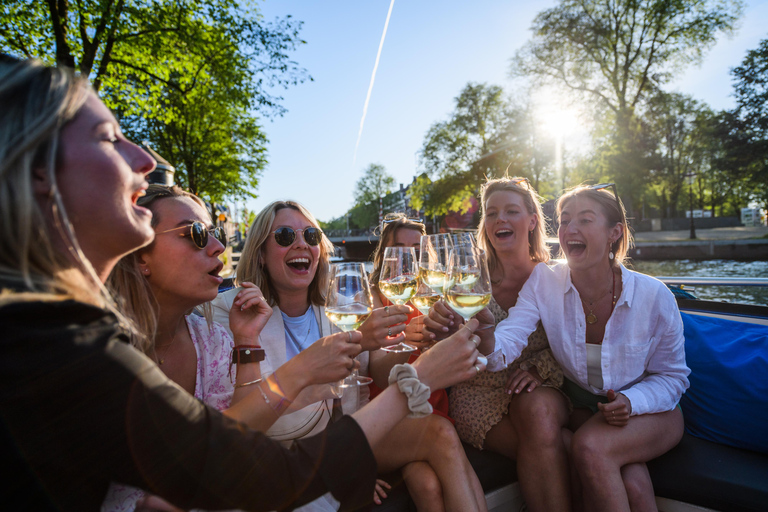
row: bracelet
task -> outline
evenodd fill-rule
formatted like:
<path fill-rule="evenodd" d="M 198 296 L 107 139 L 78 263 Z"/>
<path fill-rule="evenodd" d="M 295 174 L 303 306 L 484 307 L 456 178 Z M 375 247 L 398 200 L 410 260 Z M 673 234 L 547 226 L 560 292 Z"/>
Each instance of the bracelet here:
<path fill-rule="evenodd" d="M 230 381 L 234 383 L 232 375 L 232 366 L 236 364 L 245 364 L 264 361 L 265 357 L 265 351 L 258 345 L 246 346 L 242 345 L 240 346 L 236 346 L 232 349 L 229 366 L 229 371 Z"/>
<path fill-rule="evenodd" d="M 292 401 L 288 399 L 280 393 L 273 391 L 268 378 L 263 380 L 266 384 L 270 392 L 272 392 L 281 397 L 277 404 L 273 404 L 268 398 L 261 385 L 258 386 L 263 398 L 268 405 L 272 408 L 276 415 L 280 416 L 284 405 L 287 401 L 287 406 L 291 405 Z M 280 390 L 279 384 L 276 380 L 275 374 L 273 372 L 272 376 L 275 377 L 276 385 Z"/>
<path fill-rule="evenodd" d="M 235 384 L 234 388 L 240 388 L 251 385 L 256 384 L 257 384 L 263 380 L 260 378 L 249 382 L 239 384 Z"/>
<path fill-rule="evenodd" d="M 390 385 L 396 382 L 400 391 L 408 398 L 408 407 L 411 413 L 408 417 L 417 418 L 427 416 L 432 413 L 432 405 L 428 402 L 431 392 L 430 388 L 419 380 L 416 369 L 408 363 L 395 365 L 390 372 L 388 381 Z"/>

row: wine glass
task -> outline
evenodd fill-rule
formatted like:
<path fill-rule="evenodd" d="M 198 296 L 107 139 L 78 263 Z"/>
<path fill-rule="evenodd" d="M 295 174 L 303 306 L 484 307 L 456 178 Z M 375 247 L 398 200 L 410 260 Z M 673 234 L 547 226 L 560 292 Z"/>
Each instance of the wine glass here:
<path fill-rule="evenodd" d="M 475 247 L 464 245 L 456 247 L 451 251 L 444 286 L 444 297 L 447 303 L 467 321 L 486 306 L 490 301 L 492 290 L 485 252 Z"/>
<path fill-rule="evenodd" d="M 472 232 L 457 232 L 450 234 L 451 242 L 452 240 L 453 247 L 456 247 L 464 245 L 468 245 L 473 247 L 477 247 L 475 238 Z"/>
<path fill-rule="evenodd" d="M 419 271 L 420 279 L 438 295 L 442 295 L 445 281 L 445 273 L 448 263 L 448 258 L 453 245 L 450 234 L 434 234 L 432 235 L 422 235 L 420 243 L 420 250 Z"/>
<path fill-rule="evenodd" d="M 393 303 L 399 305 L 407 303 L 416 293 L 418 286 L 418 264 L 414 247 L 385 247 L 378 285 L 379 291 Z M 389 352 L 410 352 L 417 349 L 402 342 L 391 346 L 380 347 L 383 350 Z"/>
<path fill-rule="evenodd" d="M 330 280 L 325 306 L 325 313 L 329 320 L 339 329 L 345 332 L 357 329 L 371 314 L 373 309 L 373 302 L 366 271 L 362 263 L 343 263 L 331 265 Z M 370 377 L 360 376 L 355 368 L 352 373 L 338 384 L 339 388 L 367 385 L 373 381 Z"/>

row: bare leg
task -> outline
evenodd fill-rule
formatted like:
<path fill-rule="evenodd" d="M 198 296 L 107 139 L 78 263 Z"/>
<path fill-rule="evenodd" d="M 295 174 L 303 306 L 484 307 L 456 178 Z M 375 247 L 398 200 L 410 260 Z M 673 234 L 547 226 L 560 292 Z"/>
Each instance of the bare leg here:
<path fill-rule="evenodd" d="M 443 499 L 446 511 L 477 511 L 484 512 L 487 508 L 484 498 L 479 502 L 476 490 L 479 486 L 477 477 L 467 459 L 457 433 L 449 420 L 433 414 L 423 418 L 406 418 L 397 424 L 382 441 L 372 448 L 381 472 L 393 471 L 413 461 L 423 461 L 428 463 L 439 479 L 443 492 Z"/>
<path fill-rule="evenodd" d="M 630 504 L 622 477 L 621 468 L 629 464 L 648 461 L 668 451 L 678 443 L 683 434 L 683 418 L 679 408 L 668 412 L 630 417 L 628 425 L 621 427 L 608 425 L 601 414 L 594 415 L 575 433 L 572 442 L 573 463 L 578 473 L 583 487 L 585 508 L 591 511 L 630 511 Z"/>
<path fill-rule="evenodd" d="M 621 476 L 626 490 L 631 512 L 658 512 L 655 499 L 655 495 L 652 482 L 646 464 L 643 462 L 628 464 L 621 468 Z"/>
<path fill-rule="evenodd" d="M 524 392 L 514 397 L 510 404 L 508 418 L 517 434 L 516 438 L 520 440 L 516 450 L 517 470 L 522 493 L 531 512 L 561 511 L 569 511 L 571 499 L 567 453 L 561 441 L 562 431 L 568 420 L 567 404 L 562 394 L 553 388 L 536 387 L 531 393 Z"/>
<path fill-rule="evenodd" d="M 443 500 L 443 492 L 442 487 L 438 478 L 431 466 L 426 462 L 419 461 L 406 464 L 402 469 L 402 473 L 404 481 L 415 504 L 418 512 L 444 512 L 445 508 Z"/>

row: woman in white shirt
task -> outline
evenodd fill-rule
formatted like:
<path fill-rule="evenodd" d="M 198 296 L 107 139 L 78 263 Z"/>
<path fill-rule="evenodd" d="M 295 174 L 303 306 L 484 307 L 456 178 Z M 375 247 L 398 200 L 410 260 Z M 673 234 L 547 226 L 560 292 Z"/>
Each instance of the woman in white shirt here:
<path fill-rule="evenodd" d="M 573 435 L 566 442 L 577 481 L 572 482 L 575 507 L 593 511 L 656 510 L 653 489 L 645 462 L 665 453 L 678 443 L 683 433 L 683 416 L 677 404 L 688 385 L 682 322 L 672 293 L 658 280 L 626 269 L 622 264 L 631 242 L 623 206 L 612 184 L 591 187 L 581 186 L 566 193 L 558 200 L 556 215 L 560 224 L 558 234 L 561 249 L 567 259 L 567 264 L 537 265 L 520 293 L 516 306 L 510 310 L 509 318 L 497 325 L 495 351 L 489 358 L 489 369 L 501 369 L 519 356 L 539 320 L 545 329 L 554 356 L 562 366 L 566 380 L 564 388 L 575 408 L 569 420 Z"/>

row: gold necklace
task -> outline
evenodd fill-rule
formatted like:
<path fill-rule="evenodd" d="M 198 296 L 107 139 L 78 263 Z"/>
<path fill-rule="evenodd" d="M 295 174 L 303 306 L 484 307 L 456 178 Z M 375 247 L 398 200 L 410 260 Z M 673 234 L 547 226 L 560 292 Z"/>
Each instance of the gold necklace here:
<path fill-rule="evenodd" d="M 164 346 L 166 348 L 163 352 L 163 357 L 161 358 L 157 351 L 156 346 L 155 350 L 155 354 L 158 365 L 163 365 L 165 356 L 170 349 L 170 347 L 174 344 L 179 328 L 181 321 L 179 321 L 173 335 L 171 342 Z M 182 320 L 184 318 L 182 315 Z"/>
<path fill-rule="evenodd" d="M 589 311 L 589 315 L 586 315 L 586 319 L 587 323 L 591 325 L 597 323 L 598 319 L 593 310 L 593 305 L 598 302 L 610 292 L 613 291 L 613 297 L 612 299 L 611 314 L 615 306 L 617 298 L 615 294 L 615 274 L 612 270 L 612 288 L 607 290 L 605 293 L 598 298 L 588 303 L 580 296 L 582 302 Z"/>

